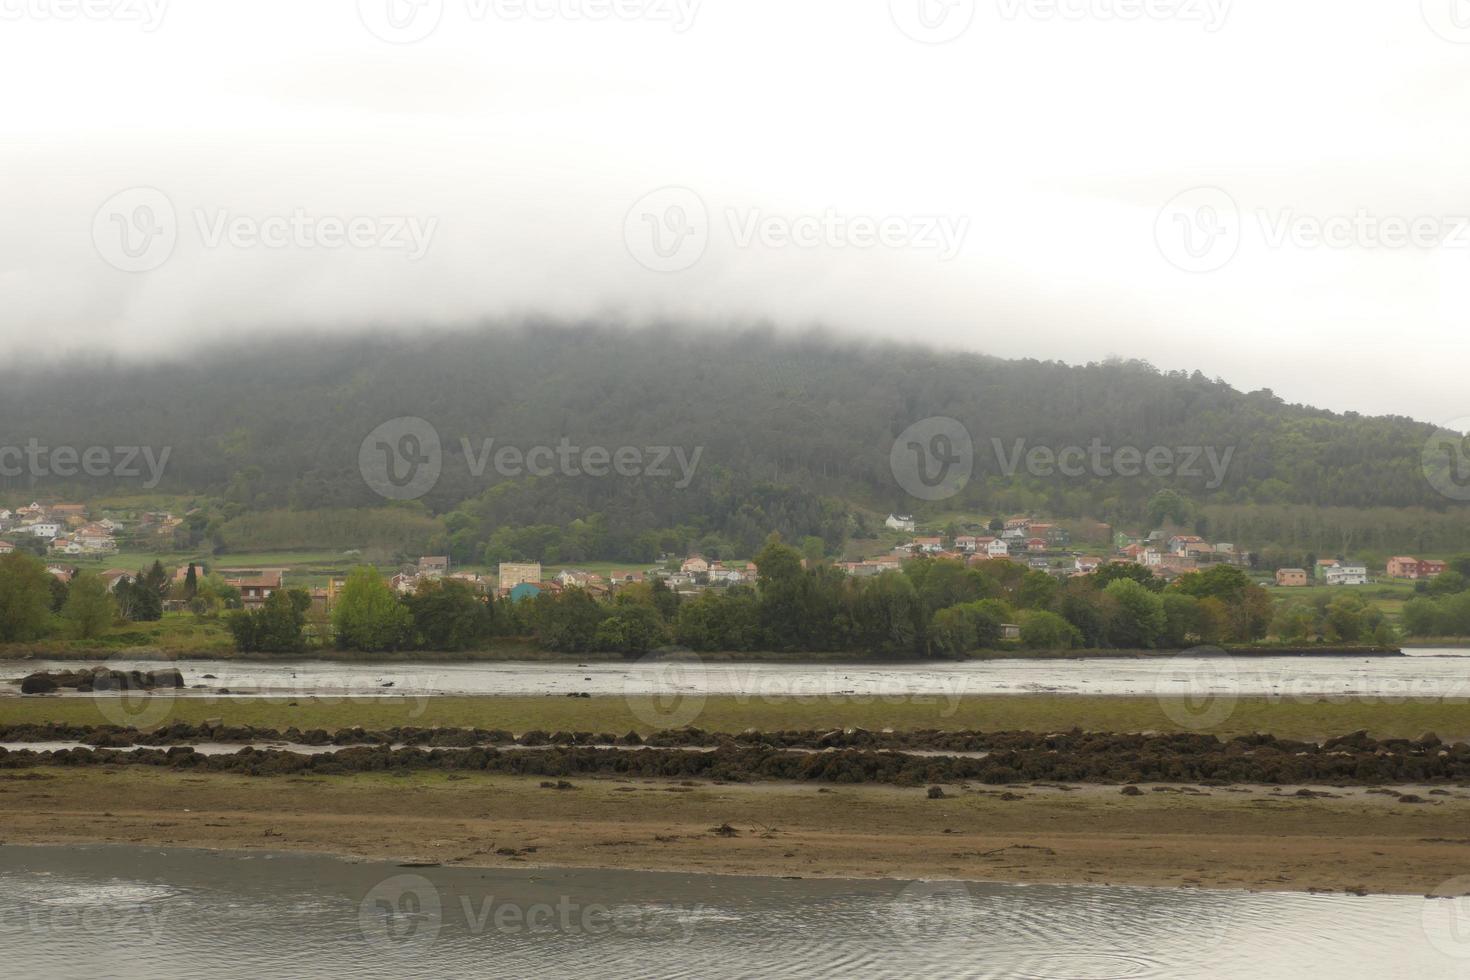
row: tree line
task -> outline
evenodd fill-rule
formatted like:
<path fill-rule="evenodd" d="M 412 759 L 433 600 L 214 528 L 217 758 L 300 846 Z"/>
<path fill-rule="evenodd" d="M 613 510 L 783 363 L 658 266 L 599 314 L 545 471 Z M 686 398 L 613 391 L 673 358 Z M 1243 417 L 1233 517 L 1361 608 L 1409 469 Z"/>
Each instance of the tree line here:
<path fill-rule="evenodd" d="M 984 649 L 1147 649 L 1255 641 L 1266 636 L 1274 620 L 1272 599 L 1240 570 L 1225 566 L 1186 575 L 1167 586 L 1138 565 L 1110 565 L 1091 575 L 1064 581 L 1001 559 L 973 564 L 941 559 L 916 559 L 897 571 L 855 578 L 829 564 L 805 561 L 801 553 L 773 536 L 756 556 L 756 585 L 706 590 L 692 597 L 680 597 L 659 580 L 625 585 L 607 599 L 580 588 L 549 590 L 521 601 L 480 595 L 465 583 L 451 579 L 421 582 L 413 593 L 399 596 L 371 566 L 352 571 L 331 615 L 333 644 L 356 651 L 462 650 L 479 648 L 499 637 L 531 638 L 544 649 L 572 653 L 617 653 L 632 657 L 674 646 L 705 652 L 840 652 L 891 657 L 963 656 Z M 258 610 L 231 614 L 241 649 L 287 652 L 306 648 L 308 597 L 283 590 Z"/>

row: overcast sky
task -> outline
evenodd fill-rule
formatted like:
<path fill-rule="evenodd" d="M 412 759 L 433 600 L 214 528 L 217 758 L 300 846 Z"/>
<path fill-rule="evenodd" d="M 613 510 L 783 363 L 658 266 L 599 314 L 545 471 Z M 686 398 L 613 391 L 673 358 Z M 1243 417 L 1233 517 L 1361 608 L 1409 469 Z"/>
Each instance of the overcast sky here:
<path fill-rule="evenodd" d="M 1470 415 L 1463 375 L 1470 310 L 1470 2 L 1460 0 L 510 0 L 0 0 L 0 205 L 9 222 L 0 242 L 0 325 L 11 350 L 164 349 L 269 329 L 336 330 L 529 314 L 677 317 L 714 325 L 753 320 L 1077 363 L 1121 354 L 1326 407 L 1449 422 Z"/>

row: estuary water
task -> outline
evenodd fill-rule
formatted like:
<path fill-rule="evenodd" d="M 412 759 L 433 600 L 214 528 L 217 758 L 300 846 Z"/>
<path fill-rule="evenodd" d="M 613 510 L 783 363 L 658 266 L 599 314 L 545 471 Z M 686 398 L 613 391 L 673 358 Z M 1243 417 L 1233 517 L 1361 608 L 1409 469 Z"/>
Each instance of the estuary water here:
<path fill-rule="evenodd" d="M 71 847 L 0 846 L 0 943 L 5 977 L 120 980 L 450 977 L 951 977 L 1122 980 L 1126 978 L 1224 978 L 1298 980 L 1302 976 L 1452 980 L 1470 975 L 1470 900 L 1169 890 L 1140 888 L 758 878 L 556 869 L 489 870 L 354 863 L 327 857 L 96 845 Z"/>
<path fill-rule="evenodd" d="M 187 659 L 172 662 L 111 658 L 106 665 L 119 670 L 179 667 L 187 687 L 175 694 L 186 697 L 273 696 L 366 697 L 384 698 L 447 695 L 728 695 L 752 697 L 956 697 L 974 695 L 1051 693 L 1105 695 L 1206 695 L 1427 699 L 1470 696 L 1470 651 L 1420 649 L 1400 657 L 1219 657 L 1099 658 L 1060 660 L 1012 659 L 961 662 L 883 663 L 772 663 L 704 662 L 695 657 L 617 662 L 509 662 L 455 663 L 416 661 L 373 663 L 315 660 L 260 662 Z M 0 660 L 0 693 L 18 693 L 17 679 L 33 671 L 77 669 L 76 661 Z"/>

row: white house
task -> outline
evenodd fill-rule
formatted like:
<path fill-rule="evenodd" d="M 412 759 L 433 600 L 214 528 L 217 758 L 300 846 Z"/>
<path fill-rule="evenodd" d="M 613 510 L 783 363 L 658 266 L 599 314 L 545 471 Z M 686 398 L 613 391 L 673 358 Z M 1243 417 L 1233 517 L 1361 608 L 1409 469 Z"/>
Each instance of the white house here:
<path fill-rule="evenodd" d="M 1362 585 L 1367 584 L 1367 571 L 1366 566 L 1359 564 L 1341 563 L 1333 567 L 1329 567 L 1324 574 L 1325 580 L 1328 585 Z"/>
<path fill-rule="evenodd" d="M 48 522 L 41 522 L 29 526 L 26 530 L 34 536 L 50 540 L 55 538 L 59 535 L 61 528 L 59 524 Z"/>
<path fill-rule="evenodd" d="M 895 515 L 890 513 L 885 522 L 886 528 L 912 533 L 916 528 L 916 523 L 912 516 L 904 515 Z"/>
<path fill-rule="evenodd" d="M 682 562 L 680 571 L 688 575 L 704 574 L 709 571 L 709 563 L 703 556 L 695 554 L 689 556 Z"/>
<path fill-rule="evenodd" d="M 13 553 L 15 550 L 15 546 L 7 541 L 0 540 L 0 555 L 7 555 Z"/>
<path fill-rule="evenodd" d="M 963 535 L 955 537 L 954 547 L 959 550 L 972 553 L 977 550 L 979 538 L 973 535 Z"/>
<path fill-rule="evenodd" d="M 999 539 L 993 539 L 985 546 L 987 554 L 991 558 L 999 558 L 1008 557 L 1010 551 L 1009 546 L 1006 541 Z"/>

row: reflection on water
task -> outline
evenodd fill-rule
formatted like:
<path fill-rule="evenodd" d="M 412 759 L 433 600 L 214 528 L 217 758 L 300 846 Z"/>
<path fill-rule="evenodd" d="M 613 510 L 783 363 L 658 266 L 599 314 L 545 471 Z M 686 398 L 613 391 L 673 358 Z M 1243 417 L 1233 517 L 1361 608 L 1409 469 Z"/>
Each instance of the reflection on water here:
<path fill-rule="evenodd" d="M 1016 659 L 937 664 L 863 664 L 604 662 L 581 664 L 537 662 L 456 663 L 412 662 L 371 664 L 323 661 L 276 663 L 182 660 L 173 664 L 183 672 L 186 688 L 169 695 L 214 698 L 224 688 L 233 696 L 265 693 L 283 697 L 316 695 L 388 698 L 449 694 L 560 695 L 583 693 L 598 695 L 722 694 L 770 697 L 846 695 L 871 698 L 925 695 L 943 698 L 971 695 L 1051 692 L 1107 695 L 1213 694 L 1411 698 L 1470 697 L 1470 658 L 1464 650 L 1417 650 L 1405 657 L 1132 658 L 1060 660 Z M 17 691 L 14 680 L 34 671 L 75 669 L 77 662 L 0 660 L 0 691 Z M 157 669 L 160 661 L 111 660 L 112 669 Z"/>
<path fill-rule="evenodd" d="M 1470 971 L 1470 921 L 1456 922 L 1456 904 L 1401 897 L 1342 897 L 1089 887 L 799 880 L 623 872 L 406 868 L 305 856 L 213 854 L 195 851 L 93 846 L 70 848 L 0 847 L 0 943 L 8 976 L 159 978 L 632 976 L 636 977 L 867 976 L 1086 978 L 1208 977 L 1297 980 L 1304 971 L 1326 978 L 1413 977 L 1419 980 L 1462 978 Z"/>

